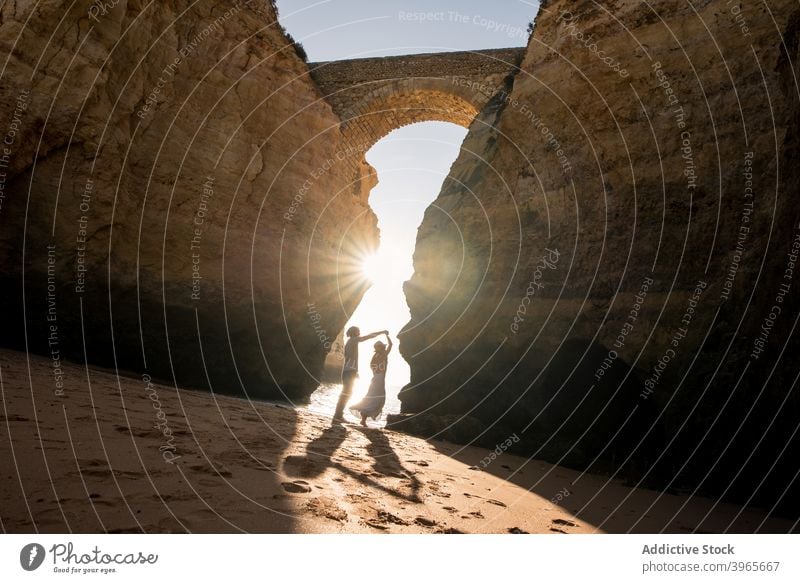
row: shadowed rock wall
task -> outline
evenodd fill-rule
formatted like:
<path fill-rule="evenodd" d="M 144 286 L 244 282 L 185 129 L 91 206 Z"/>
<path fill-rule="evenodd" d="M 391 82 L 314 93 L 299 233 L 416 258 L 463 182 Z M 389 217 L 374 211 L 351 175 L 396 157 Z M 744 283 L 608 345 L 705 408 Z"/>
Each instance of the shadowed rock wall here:
<path fill-rule="evenodd" d="M 517 433 L 519 451 L 582 468 L 592 467 L 664 487 L 688 488 L 794 512 L 797 447 L 796 328 L 800 283 L 795 269 L 800 242 L 798 207 L 798 7 L 793 1 L 747 4 L 663 1 L 656 3 L 557 1 L 543 3 L 527 53 L 508 95 L 498 95 L 477 117 L 435 204 L 427 210 L 417 238 L 414 275 L 405 287 L 412 318 L 401 336 L 400 350 L 411 366 L 411 382 L 400 395 L 405 415 L 393 421 L 410 431 L 493 447 Z"/>
<path fill-rule="evenodd" d="M 253 396 L 302 398 L 314 389 L 327 347 L 358 303 L 365 286 L 357 274 L 357 256 L 377 245 L 376 220 L 366 201 L 375 180 L 361 153 L 347 150 L 339 130 L 339 119 L 320 95 L 303 63 L 278 26 L 273 7 L 267 2 L 230 3 L 169 1 L 149 4 L 131 0 L 109 3 L 76 2 L 66 10 L 61 2 L 16 2 L 3 5 L 0 36 L 4 66 L 2 73 L 0 127 L 5 136 L 0 238 L 3 304 L 2 343 L 51 355 L 56 372 L 61 357 L 100 363 L 190 386 Z M 69 390 L 81 380 L 56 378 L 53 390 Z"/>

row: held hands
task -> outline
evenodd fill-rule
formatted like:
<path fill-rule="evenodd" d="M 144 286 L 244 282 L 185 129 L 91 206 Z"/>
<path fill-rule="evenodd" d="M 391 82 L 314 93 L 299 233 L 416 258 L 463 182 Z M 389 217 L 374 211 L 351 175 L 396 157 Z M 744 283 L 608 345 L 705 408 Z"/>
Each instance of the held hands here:
<path fill-rule="evenodd" d="M 391 343 L 391 339 L 389 335 L 389 330 L 380 330 L 382 331 L 377 331 L 364 336 L 359 337 L 357 341 L 362 342 L 377 337 L 381 335 L 386 335 L 388 341 Z"/>

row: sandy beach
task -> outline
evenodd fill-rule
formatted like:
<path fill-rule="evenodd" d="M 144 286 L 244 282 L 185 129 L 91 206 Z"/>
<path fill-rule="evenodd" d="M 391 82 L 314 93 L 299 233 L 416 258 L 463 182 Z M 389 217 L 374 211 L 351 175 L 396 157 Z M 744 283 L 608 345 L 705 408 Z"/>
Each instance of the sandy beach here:
<path fill-rule="evenodd" d="M 763 513 L 698 497 L 668 495 L 624 486 L 621 482 L 503 453 L 483 469 L 480 464 L 487 450 L 434 442 L 391 431 L 346 424 L 332 426 L 330 418 L 290 407 L 177 389 L 148 380 L 62 362 L 59 388 L 51 359 L 7 350 L 0 351 L 2 395 L 0 455 L 3 459 L 0 494 L 0 516 L 3 532 L 111 532 L 452 533 L 737 532 L 788 532 L 791 521 L 765 517 Z"/>

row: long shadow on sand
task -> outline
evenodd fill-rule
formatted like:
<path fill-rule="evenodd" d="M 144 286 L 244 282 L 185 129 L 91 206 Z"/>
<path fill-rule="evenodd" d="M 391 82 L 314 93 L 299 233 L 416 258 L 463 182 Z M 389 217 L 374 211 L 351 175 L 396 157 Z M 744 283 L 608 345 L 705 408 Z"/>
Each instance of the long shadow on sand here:
<path fill-rule="evenodd" d="M 476 471 L 483 471 L 534 493 L 543 498 L 543 506 L 549 504 L 609 533 L 690 533 L 740 533 L 765 532 L 786 533 L 795 529 L 789 520 L 767 516 L 763 510 L 719 502 L 713 499 L 696 496 L 691 498 L 686 494 L 676 495 L 625 484 L 618 480 L 611 480 L 606 476 L 585 473 L 534 459 L 528 459 L 508 454 L 500 456 L 485 467 L 480 463 L 487 450 L 474 447 L 457 446 L 449 443 L 430 441 L 440 452 L 463 463 Z M 556 526 L 550 529 L 559 532 L 560 527 Z"/>
<path fill-rule="evenodd" d="M 421 484 L 417 477 L 403 466 L 384 433 L 378 429 L 356 427 L 355 430 L 367 437 L 366 454 L 373 459 L 373 470 L 370 475 L 356 470 L 333 458 L 350 433 L 345 424 L 335 423 L 323 431 L 307 445 L 304 455 L 285 457 L 284 470 L 287 475 L 308 479 L 320 476 L 329 468 L 334 469 L 356 480 L 367 487 L 378 489 L 390 495 L 416 503 L 422 502 L 419 496 Z M 377 475 L 404 480 L 401 488 L 395 488 L 381 483 L 372 478 Z"/>
<path fill-rule="evenodd" d="M 368 438 L 367 452 L 374 460 L 373 467 L 374 471 L 382 475 L 409 480 L 410 494 L 402 497 L 414 502 L 420 502 L 419 493 L 421 483 L 415 475 L 404 467 L 385 434 L 382 430 L 362 427 L 355 428 Z"/>

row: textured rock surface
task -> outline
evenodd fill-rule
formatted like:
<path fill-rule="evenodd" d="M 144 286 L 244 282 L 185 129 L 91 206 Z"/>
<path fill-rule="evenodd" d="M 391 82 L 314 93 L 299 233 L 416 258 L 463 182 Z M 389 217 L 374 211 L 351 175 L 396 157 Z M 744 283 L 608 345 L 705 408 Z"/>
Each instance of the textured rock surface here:
<path fill-rule="evenodd" d="M 401 337 L 400 351 L 411 364 L 412 382 L 401 394 L 404 414 L 397 427 L 491 446 L 516 433 L 521 438 L 517 450 L 580 467 L 606 468 L 666 486 L 695 488 L 787 510 L 797 498 L 784 494 L 794 477 L 798 452 L 795 430 L 798 407 L 794 333 L 800 285 L 790 254 L 798 236 L 798 28 L 800 13 L 796 3 L 747 4 L 664 1 L 655 3 L 547 1 L 538 17 L 525 60 L 508 99 L 495 99 L 473 124 L 451 174 L 418 231 L 414 277 L 405 285 L 412 318 Z"/>
<path fill-rule="evenodd" d="M 795 329 L 798 300 L 793 248 L 798 236 L 798 49 L 800 10 L 788 0 L 762 5 L 664 0 L 655 4 L 546 1 L 521 69 L 474 121 L 458 161 L 420 229 L 413 277 L 406 289 L 412 317 L 399 346 L 412 367 L 412 382 L 402 396 L 406 429 L 492 446 L 516 434 L 516 449 L 569 465 L 619 472 L 662 487 L 685 487 L 787 510 L 797 460 Z M 376 246 L 377 232 L 366 198 L 375 178 L 279 28 L 271 5 L 259 2 L 222 7 L 212 1 L 149 4 L 133 0 L 101 4 L 18 1 L 0 8 L 0 100 L 0 249 L 3 344 L 51 355 L 55 394 L 81 385 L 58 367 L 61 357 L 107 364 L 187 386 L 265 397 L 302 397 L 315 387 L 325 351 L 364 291 L 357 273 L 358 256 Z M 392 89 L 384 102 L 390 109 L 410 102 Z M 443 100 L 456 117 L 470 111 L 461 100 Z"/>
<path fill-rule="evenodd" d="M 376 220 L 366 201 L 374 179 L 360 152 L 353 161 L 343 145 L 338 119 L 308 76 L 308 69 L 284 37 L 270 3 L 160 2 L 156 5 L 132 0 L 104 4 L 75 3 L 66 14 L 60 1 L 4 3 L 0 25 L 2 69 L 0 128 L 15 132 L 4 158 L 0 238 L 3 297 L 2 343 L 60 357 L 109 364 L 189 386 L 257 396 L 304 396 L 314 389 L 328 340 L 336 337 L 364 290 L 354 273 L 354 255 L 377 244 Z M 27 109 L 14 115 L 21 94 Z"/>
<path fill-rule="evenodd" d="M 525 53 L 525 48 L 507 48 L 480 51 L 432 53 L 323 62 L 308 64 L 311 74 L 324 96 L 342 120 L 342 132 L 353 148 L 366 151 L 391 131 L 400 127 L 422 121 L 444 121 L 467 127 L 508 75 L 516 71 Z"/>

